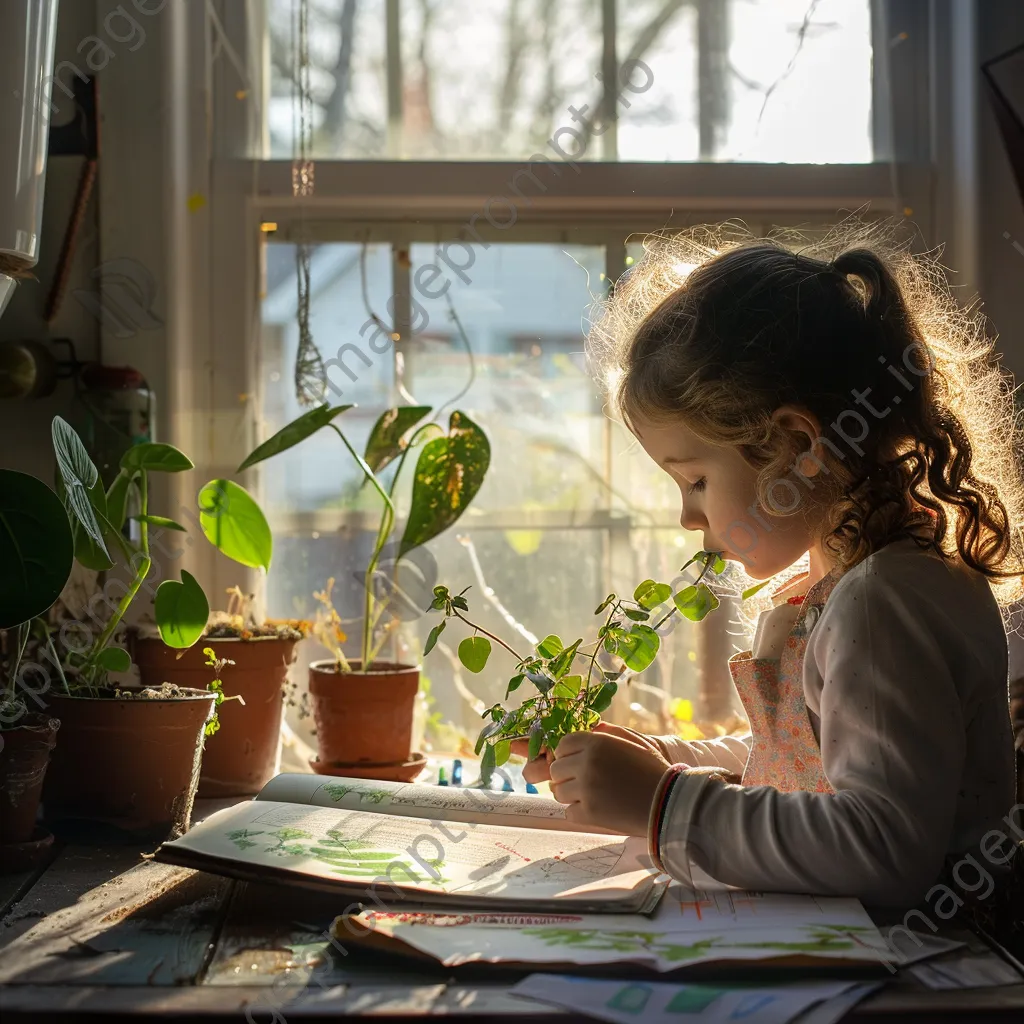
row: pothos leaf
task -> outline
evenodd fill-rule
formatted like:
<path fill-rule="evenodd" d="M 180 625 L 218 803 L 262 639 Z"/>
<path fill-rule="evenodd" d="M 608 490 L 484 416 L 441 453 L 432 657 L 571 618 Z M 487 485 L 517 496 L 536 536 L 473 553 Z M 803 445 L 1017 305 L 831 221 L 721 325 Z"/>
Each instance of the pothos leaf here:
<path fill-rule="evenodd" d="M 127 651 L 118 647 L 107 647 L 100 651 L 96 657 L 96 664 L 108 672 L 128 672 L 131 666 L 131 659 Z"/>
<path fill-rule="evenodd" d="M 509 759 L 511 752 L 511 741 L 506 739 L 497 741 L 493 745 L 495 760 L 495 765 L 499 767 L 505 764 Z"/>
<path fill-rule="evenodd" d="M 376 473 L 401 454 L 406 446 L 403 442 L 403 436 L 432 410 L 430 406 L 407 406 L 388 409 L 378 419 L 371 432 L 366 445 L 364 459 L 374 473 Z"/>
<path fill-rule="evenodd" d="M 429 442 L 422 448 L 416 465 L 410 510 L 399 548 L 399 558 L 438 535 L 454 523 L 470 504 L 482 484 L 490 462 L 490 444 L 484 431 L 463 413 L 457 410 L 451 414 L 448 434 Z"/>
<path fill-rule="evenodd" d="M 331 422 L 335 417 L 353 407 L 352 405 L 332 406 L 325 404 L 312 409 L 295 419 L 254 449 L 238 467 L 240 472 L 297 444 Z"/>

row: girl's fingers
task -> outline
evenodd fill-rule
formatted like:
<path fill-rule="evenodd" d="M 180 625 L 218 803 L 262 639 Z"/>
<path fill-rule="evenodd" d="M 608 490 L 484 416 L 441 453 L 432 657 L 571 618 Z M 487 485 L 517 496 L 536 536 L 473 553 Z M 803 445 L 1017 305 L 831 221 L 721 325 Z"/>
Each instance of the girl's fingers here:
<path fill-rule="evenodd" d="M 529 739 L 521 738 L 523 739 L 513 739 L 511 742 L 511 754 L 527 758 L 529 755 Z"/>
<path fill-rule="evenodd" d="M 579 759 L 567 757 L 565 758 L 557 758 L 550 764 L 550 777 L 552 784 L 557 783 L 564 783 L 578 776 Z M 561 749 L 561 743 L 558 748 Z"/>
<path fill-rule="evenodd" d="M 551 792 L 553 797 L 557 802 L 569 805 L 578 804 L 581 794 L 579 783 L 575 778 L 564 782 L 551 782 Z"/>
<path fill-rule="evenodd" d="M 523 769 L 523 777 L 525 781 L 534 784 L 549 781 L 550 777 L 550 762 L 547 754 L 543 754 L 535 759 L 527 762 Z"/>

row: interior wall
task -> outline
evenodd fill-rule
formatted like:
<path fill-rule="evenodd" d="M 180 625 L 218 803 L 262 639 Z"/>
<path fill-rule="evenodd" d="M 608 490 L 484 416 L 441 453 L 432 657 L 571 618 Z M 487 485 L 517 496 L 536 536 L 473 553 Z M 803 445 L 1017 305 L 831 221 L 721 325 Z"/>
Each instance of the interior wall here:
<path fill-rule="evenodd" d="M 46 300 L 52 284 L 66 226 L 73 209 L 83 158 L 71 156 L 48 157 L 39 263 L 34 269 L 32 278 L 20 283 L 0 321 L 0 340 L 36 339 L 50 345 L 55 338 L 71 338 L 80 361 L 98 359 L 100 328 L 96 315 L 88 309 L 90 295 L 96 308 L 99 286 L 93 272 L 100 261 L 98 206 L 95 190 L 84 215 L 62 305 L 52 324 L 46 324 L 43 317 Z M 52 396 L 31 400 L 0 400 L 0 458 L 4 467 L 32 473 L 48 481 L 52 480 L 53 464 L 49 424 L 56 413 L 72 421 L 75 414 L 72 384 L 61 380 Z M 83 59 L 76 47 L 95 30 L 95 9 L 92 3 L 64 0 L 59 7 L 55 65 L 65 60 L 82 65 Z M 69 120 L 71 101 L 57 89 L 53 97 L 57 105 L 54 124 Z M 74 74 L 66 69 L 60 80 L 67 82 Z M 53 345 L 54 351 L 62 358 L 67 349 Z"/>
<path fill-rule="evenodd" d="M 1024 199 L 1017 187 L 988 97 L 982 83 L 979 87 L 979 151 L 980 179 L 979 214 L 980 294 L 994 330 L 998 333 L 1005 364 L 1020 383 L 1024 383 L 1024 223 Z M 986 0 L 978 5 L 978 36 L 979 64 L 1024 43 L 1024 4 L 1019 0 Z M 1024 97 L 1024 86 L 1015 90 L 1015 95 Z"/>

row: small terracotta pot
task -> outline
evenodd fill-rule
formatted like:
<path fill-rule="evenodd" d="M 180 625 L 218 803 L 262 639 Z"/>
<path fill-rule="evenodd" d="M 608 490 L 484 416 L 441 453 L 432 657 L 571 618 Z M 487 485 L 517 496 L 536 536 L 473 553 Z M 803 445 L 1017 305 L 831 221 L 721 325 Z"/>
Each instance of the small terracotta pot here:
<path fill-rule="evenodd" d="M 296 640 L 272 637 L 247 639 L 203 639 L 180 655 L 157 638 L 136 640 L 134 656 L 143 686 L 159 687 L 163 681 L 202 690 L 213 677 L 202 648 L 211 647 L 219 658 L 229 658 L 236 664 L 225 666 L 221 675 L 224 695 L 240 695 L 245 703 L 228 699 L 217 708 L 221 728 L 206 740 L 198 792 L 200 798 L 255 794 L 280 771 L 280 736 L 284 688 L 289 667 L 294 659 Z"/>
<path fill-rule="evenodd" d="M 0 732 L 0 843 L 7 845 L 27 843 L 33 835 L 45 775 L 60 723 L 57 719 L 41 714 L 26 714 L 16 727 Z"/>
<path fill-rule="evenodd" d="M 377 662 L 369 673 L 358 672 L 359 661 L 349 662 L 357 671 L 340 674 L 331 660 L 311 663 L 309 671 L 309 690 L 317 736 L 320 762 L 326 764 L 393 764 L 407 761 L 411 753 L 413 716 L 420 675 L 420 667 Z"/>
<path fill-rule="evenodd" d="M 200 770 L 204 727 L 213 710 L 215 694 L 194 690 L 179 698 L 160 699 L 98 698 L 50 695 L 49 708 L 61 722 L 61 741 L 56 747 L 44 785 L 43 803 L 46 819 L 55 822 L 82 821 L 112 825 L 135 838 L 160 840 L 182 834 L 188 828 Z"/>

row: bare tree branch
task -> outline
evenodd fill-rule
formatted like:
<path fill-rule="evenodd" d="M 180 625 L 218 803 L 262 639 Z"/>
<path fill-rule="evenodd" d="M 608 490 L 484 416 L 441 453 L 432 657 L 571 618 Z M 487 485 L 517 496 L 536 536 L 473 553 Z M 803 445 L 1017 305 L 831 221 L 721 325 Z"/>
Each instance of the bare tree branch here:
<path fill-rule="evenodd" d="M 340 17 L 339 28 L 340 35 L 337 58 L 332 73 L 334 80 L 334 87 L 324 103 L 324 118 L 320 129 L 328 139 L 340 145 L 344 129 L 347 99 L 350 87 L 355 17 L 357 12 L 357 0 L 343 0 Z"/>

